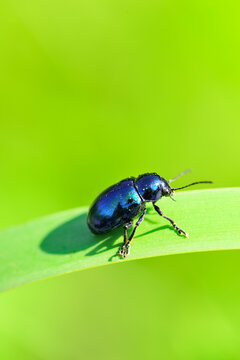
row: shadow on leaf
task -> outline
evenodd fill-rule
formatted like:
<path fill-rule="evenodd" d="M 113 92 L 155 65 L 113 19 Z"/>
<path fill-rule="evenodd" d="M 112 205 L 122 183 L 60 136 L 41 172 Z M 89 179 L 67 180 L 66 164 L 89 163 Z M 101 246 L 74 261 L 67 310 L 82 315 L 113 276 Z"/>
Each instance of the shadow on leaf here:
<path fill-rule="evenodd" d="M 87 213 L 70 220 L 52 230 L 42 241 L 40 245 L 41 250 L 47 253 L 54 254 L 70 254 L 83 251 L 94 246 L 96 246 L 85 256 L 89 256 L 100 253 L 119 246 L 119 245 L 113 243 L 122 235 L 122 229 L 118 229 L 110 233 L 101 235 L 95 235 L 91 233 L 87 225 Z"/>
<path fill-rule="evenodd" d="M 121 228 L 115 230 L 109 233 L 101 235 L 96 235 L 92 234 L 87 225 L 87 215 L 86 213 L 68 221 L 52 230 L 42 241 L 40 245 L 41 250 L 47 253 L 54 254 L 71 254 L 89 249 L 90 248 L 92 249 L 84 255 L 87 256 L 91 256 L 102 253 L 115 248 L 119 249 L 120 243 L 115 243 L 117 239 L 123 240 L 123 229 Z M 164 225 L 138 235 L 136 233 L 135 239 L 145 236 L 147 242 L 147 236 L 157 231 L 169 229 L 174 231 L 172 227 L 168 225 Z M 115 254 L 108 260 L 111 261 Z"/>

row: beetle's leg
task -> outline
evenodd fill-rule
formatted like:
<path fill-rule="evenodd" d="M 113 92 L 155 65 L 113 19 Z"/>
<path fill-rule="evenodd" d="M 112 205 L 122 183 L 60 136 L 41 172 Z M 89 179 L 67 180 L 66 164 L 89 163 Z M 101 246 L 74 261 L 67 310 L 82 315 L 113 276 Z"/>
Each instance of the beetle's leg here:
<path fill-rule="evenodd" d="M 163 214 L 159 207 L 154 203 L 153 204 L 154 208 L 158 214 L 170 222 L 175 230 L 181 235 L 182 234 L 186 236 L 187 238 L 188 236 L 188 234 L 182 229 L 178 227 L 174 221 L 170 218 L 164 215 Z"/>
<path fill-rule="evenodd" d="M 125 245 L 124 251 L 122 255 L 125 257 L 129 254 L 130 250 L 130 244 L 133 239 L 134 236 L 137 228 L 144 219 L 146 212 L 146 207 L 144 207 L 142 215 L 140 217 L 136 223 L 136 224 L 126 244 Z"/>
<path fill-rule="evenodd" d="M 130 222 L 125 225 L 124 226 L 124 241 L 118 252 L 118 255 L 122 256 L 125 250 L 125 247 L 127 243 L 128 239 L 127 229 L 131 228 L 133 224 L 133 221 Z"/>

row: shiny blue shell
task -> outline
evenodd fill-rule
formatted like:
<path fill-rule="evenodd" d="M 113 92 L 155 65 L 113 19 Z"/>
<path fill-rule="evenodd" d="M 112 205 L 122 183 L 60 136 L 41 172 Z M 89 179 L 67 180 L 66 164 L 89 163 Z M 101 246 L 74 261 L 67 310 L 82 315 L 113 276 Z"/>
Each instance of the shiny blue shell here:
<path fill-rule="evenodd" d="M 128 223 L 142 211 L 144 204 L 134 184 L 135 180 L 134 178 L 129 178 L 122 181 L 117 184 L 112 186 L 99 195 L 91 207 L 89 211 L 88 218 L 88 224 L 91 231 L 97 234 L 100 233 L 105 233 L 110 231 L 124 224 Z"/>
<path fill-rule="evenodd" d="M 169 191 L 170 187 L 167 181 L 155 173 L 149 173 L 138 176 L 138 178 L 130 177 L 112 186 L 99 195 L 91 207 L 88 214 L 88 225 L 91 231 L 96 234 L 105 233 L 130 222 L 139 214 L 141 213 L 145 206 L 145 202 L 155 202 L 161 198 L 162 196 L 169 195 Z"/>

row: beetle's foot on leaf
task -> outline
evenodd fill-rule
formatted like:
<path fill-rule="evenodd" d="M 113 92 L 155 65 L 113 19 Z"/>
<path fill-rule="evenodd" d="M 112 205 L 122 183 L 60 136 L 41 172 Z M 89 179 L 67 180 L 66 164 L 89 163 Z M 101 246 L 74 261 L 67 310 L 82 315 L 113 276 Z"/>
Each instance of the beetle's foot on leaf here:
<path fill-rule="evenodd" d="M 185 235 L 183 236 L 188 237 L 188 235 L 184 230 L 180 228 L 176 225 L 174 226 L 173 226 L 176 231 L 177 231 L 179 235 Z"/>
<path fill-rule="evenodd" d="M 120 256 L 123 256 L 125 251 L 125 244 L 123 244 L 120 248 L 117 254 Z"/>
<path fill-rule="evenodd" d="M 123 244 L 119 250 L 118 253 L 118 255 L 124 258 L 130 253 L 130 243 L 126 243 L 128 244 Z"/>
<path fill-rule="evenodd" d="M 125 247 L 125 248 L 124 255 L 123 253 L 124 259 L 130 252 L 130 243 L 127 243 Z"/>
<path fill-rule="evenodd" d="M 185 235 L 183 236 L 188 237 L 188 234 L 183 230 L 179 228 L 176 228 L 177 231 L 179 235 Z"/>

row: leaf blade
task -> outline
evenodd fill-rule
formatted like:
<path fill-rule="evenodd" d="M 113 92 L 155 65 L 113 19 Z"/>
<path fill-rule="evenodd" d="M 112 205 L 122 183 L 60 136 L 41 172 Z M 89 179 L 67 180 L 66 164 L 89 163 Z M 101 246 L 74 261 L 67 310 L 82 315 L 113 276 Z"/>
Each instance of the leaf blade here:
<path fill-rule="evenodd" d="M 86 224 L 87 207 L 48 216 L 20 226 L 5 230 L 0 233 L 0 290 L 5 290 L 31 281 L 72 271 L 119 261 L 115 255 L 122 240 L 122 229 L 103 236 L 92 235 Z M 158 203 L 163 213 L 174 219 L 180 227 L 190 233 L 190 238 L 180 237 L 173 231 L 167 222 L 161 218 L 153 211 L 148 212 L 146 218 L 137 231 L 128 260 L 154 256 L 191 252 L 230 249 L 240 249 L 240 188 L 225 189 L 188 191 L 177 194 L 177 203 L 163 199 Z"/>

